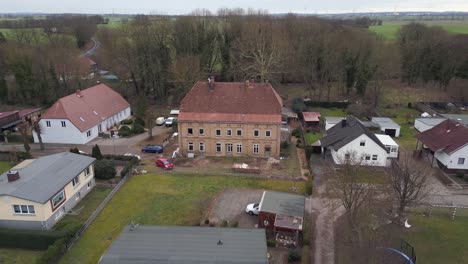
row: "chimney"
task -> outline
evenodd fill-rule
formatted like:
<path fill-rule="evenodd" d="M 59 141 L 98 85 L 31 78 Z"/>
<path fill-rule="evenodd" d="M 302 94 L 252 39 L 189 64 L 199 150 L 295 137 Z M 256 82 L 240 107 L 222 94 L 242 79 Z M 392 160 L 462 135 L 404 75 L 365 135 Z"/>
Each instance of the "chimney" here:
<path fill-rule="evenodd" d="M 213 91 L 214 89 L 214 79 L 215 78 L 212 77 L 208 78 L 208 89 L 209 91 Z"/>
<path fill-rule="evenodd" d="M 341 125 L 342 127 L 346 127 L 347 125 L 347 119 L 345 118 L 344 117 L 341 121 Z"/>
<path fill-rule="evenodd" d="M 217 243 L 217 245 L 220 245 L 218 246 L 223 245 L 223 243 L 220 239 Z"/>
<path fill-rule="evenodd" d="M 8 170 L 7 176 L 8 182 L 13 182 L 19 179 L 20 178 L 19 173 L 18 171 L 14 171 L 10 170 L 9 172 Z"/>
<path fill-rule="evenodd" d="M 76 90 L 76 96 L 78 97 L 82 97 L 81 92 L 81 90 Z"/>

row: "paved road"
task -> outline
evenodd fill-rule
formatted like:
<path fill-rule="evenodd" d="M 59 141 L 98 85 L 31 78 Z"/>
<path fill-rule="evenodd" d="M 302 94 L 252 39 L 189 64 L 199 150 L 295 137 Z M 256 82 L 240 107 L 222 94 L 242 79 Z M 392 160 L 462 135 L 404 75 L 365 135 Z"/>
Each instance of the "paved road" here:
<path fill-rule="evenodd" d="M 80 57 L 87 57 L 95 53 L 98 48 L 99 48 L 101 44 L 100 43 L 97 39 L 93 38 L 91 38 L 91 40 L 93 43 L 93 47 L 91 49 L 80 55 Z"/>

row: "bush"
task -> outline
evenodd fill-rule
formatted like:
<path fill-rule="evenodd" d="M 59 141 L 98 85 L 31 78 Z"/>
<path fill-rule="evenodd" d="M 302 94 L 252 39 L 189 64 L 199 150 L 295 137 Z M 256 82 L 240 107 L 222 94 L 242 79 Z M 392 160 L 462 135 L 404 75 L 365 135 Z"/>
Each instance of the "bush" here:
<path fill-rule="evenodd" d="M 290 252 L 289 250 L 288 258 L 288 262 L 296 262 L 301 260 L 301 256 L 299 252 L 296 250 L 291 250 Z"/>
<path fill-rule="evenodd" d="M 129 125 L 133 124 L 133 120 L 131 119 L 127 119 L 123 120 L 119 123 L 122 125 Z"/>
<path fill-rule="evenodd" d="M 267 247 L 276 247 L 277 241 L 275 240 L 267 240 Z"/>
<path fill-rule="evenodd" d="M 134 134 L 140 134 L 145 132 L 143 131 L 145 131 L 143 126 L 137 123 L 135 123 L 132 128 L 131 132 Z"/>
<path fill-rule="evenodd" d="M 135 117 L 134 125 L 138 124 L 142 126 L 143 127 L 145 126 L 145 122 L 142 118 L 138 117 L 136 119 Z"/>
<path fill-rule="evenodd" d="M 294 129 L 291 134 L 293 134 L 291 135 L 297 138 L 300 138 L 301 137 L 301 133 L 299 129 Z"/>
<path fill-rule="evenodd" d="M 116 175 L 116 171 L 114 163 L 112 160 L 102 159 L 104 160 L 97 160 L 94 164 L 95 176 L 97 179 L 106 180 L 114 178 Z"/>
<path fill-rule="evenodd" d="M 50 246 L 48 248 L 46 252 L 38 259 L 36 263 L 41 264 L 57 263 L 60 258 L 65 252 L 67 248 L 67 239 L 65 238 L 61 238 L 56 241 Z"/>
<path fill-rule="evenodd" d="M 132 134 L 131 129 L 127 126 L 123 125 L 125 126 L 121 126 L 118 132 L 118 135 L 122 137 L 126 137 L 131 135 Z"/>
<path fill-rule="evenodd" d="M 103 157 L 99 147 L 96 143 L 94 147 L 93 145 L 92 151 L 92 155 L 91 155 L 92 157 L 97 159 L 98 160 L 102 159 Z"/>
<path fill-rule="evenodd" d="M 233 228 L 237 228 L 239 225 L 240 224 L 236 221 L 237 222 L 232 223 L 231 227 Z"/>
<path fill-rule="evenodd" d="M 310 196 L 311 194 L 312 196 L 313 190 L 313 181 L 312 177 L 308 177 L 307 181 L 306 182 L 305 190 L 306 194 Z"/>
<path fill-rule="evenodd" d="M 16 153 L 18 160 L 20 160 L 31 159 L 32 157 L 31 153 L 27 152 L 16 152 Z"/>
<path fill-rule="evenodd" d="M 205 219 L 204 223 L 205 225 L 209 225 L 210 222 L 209 219 Z"/>
<path fill-rule="evenodd" d="M 70 148 L 70 152 L 72 153 L 79 154 L 79 150 L 76 146 L 75 148 Z"/>
<path fill-rule="evenodd" d="M 3 248 L 17 248 L 33 250 L 45 250 L 57 240 L 64 236 L 64 232 L 51 231 L 29 230 L 2 229 L 0 230 L 0 247 Z"/>
<path fill-rule="evenodd" d="M 301 139 L 297 139 L 297 143 L 300 144 L 302 143 Z"/>
<path fill-rule="evenodd" d="M 288 149 L 289 145 L 289 142 L 287 141 L 282 141 L 280 144 L 280 149 Z"/>
<path fill-rule="evenodd" d="M 408 102 L 407 106 L 408 108 L 412 108 L 412 103 L 410 102 Z"/>
<path fill-rule="evenodd" d="M 7 136 L 8 140 L 8 142 L 13 143 L 23 143 L 23 140 L 21 135 L 15 134 L 11 134 Z M 34 143 L 34 139 L 33 136 L 29 136 L 28 134 L 27 139 L 27 141 L 30 143 Z"/>
<path fill-rule="evenodd" d="M 227 227 L 228 225 L 228 221 L 227 220 L 223 220 L 221 226 L 223 227 Z"/>

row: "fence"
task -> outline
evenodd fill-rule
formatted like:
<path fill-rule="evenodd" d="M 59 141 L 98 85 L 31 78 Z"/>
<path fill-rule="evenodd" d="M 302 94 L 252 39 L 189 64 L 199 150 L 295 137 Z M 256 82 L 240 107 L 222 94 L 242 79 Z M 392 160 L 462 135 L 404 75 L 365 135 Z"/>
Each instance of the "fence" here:
<path fill-rule="evenodd" d="M 129 171 L 115 187 L 98 207 L 85 222 L 82 227 L 78 230 L 74 237 L 71 240 L 68 245 L 67 249 L 70 250 L 73 246 L 92 223 L 97 217 L 99 214 L 107 205 L 114 196 L 126 182 L 131 176 L 133 172 L 134 166 Z"/>

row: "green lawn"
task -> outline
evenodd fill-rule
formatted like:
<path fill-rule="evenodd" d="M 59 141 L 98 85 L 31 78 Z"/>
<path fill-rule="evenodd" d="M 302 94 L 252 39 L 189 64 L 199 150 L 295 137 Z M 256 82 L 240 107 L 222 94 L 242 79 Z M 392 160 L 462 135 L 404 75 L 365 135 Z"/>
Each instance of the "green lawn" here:
<path fill-rule="evenodd" d="M 214 196 L 225 188 L 245 188 L 268 189 L 287 191 L 294 186 L 299 187 L 301 194 L 304 190 L 304 183 L 236 177 L 196 176 L 147 174 L 133 176 L 121 189 L 101 213 L 79 241 L 62 259 L 60 263 L 96 263 L 113 240 L 118 236 L 122 229 L 132 221 L 141 224 L 166 225 L 194 225 L 200 222 L 202 212 Z"/>
<path fill-rule="evenodd" d="M 309 108 L 311 109 L 307 109 L 307 111 L 316 112 L 320 112 L 322 118 L 326 116 L 333 117 L 341 117 L 348 116 L 348 115 L 345 111 L 345 109 L 335 108 Z"/>
<path fill-rule="evenodd" d="M 385 39 L 390 40 L 396 40 L 398 31 L 403 25 L 410 23 L 409 21 L 385 21 L 382 26 L 372 26 L 368 29 L 376 33 L 381 36 Z M 468 34 L 468 21 L 446 21 L 443 20 L 439 21 L 414 21 L 416 22 L 425 24 L 429 26 L 439 26 L 441 27 L 450 33 L 455 34 Z"/>
<path fill-rule="evenodd" d="M 0 174 L 4 173 L 4 172 L 13 167 L 13 164 L 7 161 L 0 161 Z"/>
<path fill-rule="evenodd" d="M 308 133 L 305 133 L 304 135 L 306 143 L 309 147 L 311 145 L 321 138 L 322 138 L 323 135 L 321 133 L 317 132 L 313 133 L 312 132 Z"/>
<path fill-rule="evenodd" d="M 0 263 L 3 264 L 17 264 L 30 263 L 34 263 L 39 259 L 43 252 L 41 251 L 24 250 L 20 249 L 10 249 L 0 248 Z"/>
<path fill-rule="evenodd" d="M 410 215 L 410 223 L 412 227 L 406 235 L 406 239 L 415 249 L 417 256 L 417 263 L 432 264 L 453 264 L 466 263 L 468 258 L 468 248 L 467 244 L 468 230 L 468 219 L 463 217 L 458 217 L 453 221 L 449 218 L 445 216 L 433 216 L 429 218 L 419 215 Z"/>
<path fill-rule="evenodd" d="M 415 149 L 416 145 L 416 140 L 415 136 L 418 132 L 413 127 L 414 123 L 414 119 L 419 116 L 420 112 L 418 110 L 411 108 L 397 108 L 395 109 L 383 109 L 379 110 L 383 116 L 389 117 L 393 119 L 397 123 L 401 126 L 400 133 L 400 137 L 395 138 L 399 145 L 407 150 Z M 406 118 L 409 113 L 409 119 Z"/>

